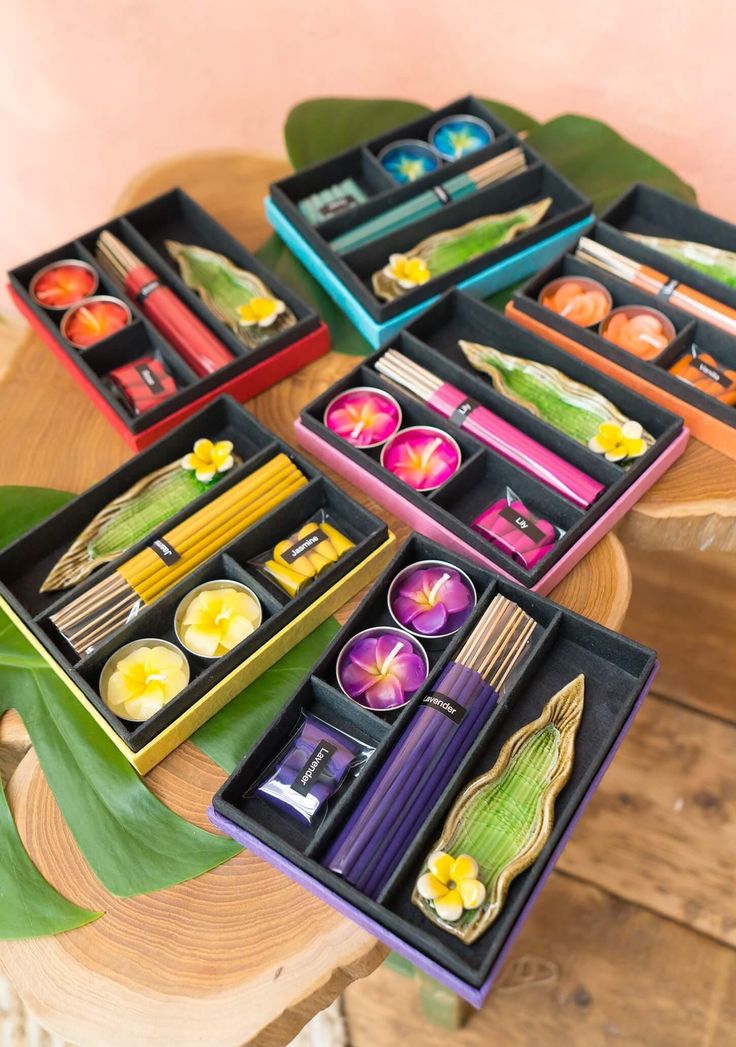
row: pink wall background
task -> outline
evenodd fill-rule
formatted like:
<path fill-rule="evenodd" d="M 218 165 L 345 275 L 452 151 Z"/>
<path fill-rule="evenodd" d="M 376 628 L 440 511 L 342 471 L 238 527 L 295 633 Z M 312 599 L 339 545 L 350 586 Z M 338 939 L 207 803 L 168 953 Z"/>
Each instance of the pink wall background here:
<path fill-rule="evenodd" d="M 314 95 L 395 96 L 440 104 L 468 91 L 517 104 L 542 119 L 571 110 L 600 118 L 668 163 L 698 188 L 700 203 L 736 221 L 736 121 L 733 116 L 736 7 L 728 0 L 572 0 L 502 3 L 492 0 L 341 0 L 214 0 L 198 3 L 188 0 L 25 0 L 5 5 L 0 53 L 0 140 L 4 144 L 0 181 L 3 220 L 0 241 L 0 265 L 3 270 L 100 222 L 109 212 L 122 185 L 144 165 L 179 152 L 222 146 L 282 154 L 282 125 L 291 105 Z"/>

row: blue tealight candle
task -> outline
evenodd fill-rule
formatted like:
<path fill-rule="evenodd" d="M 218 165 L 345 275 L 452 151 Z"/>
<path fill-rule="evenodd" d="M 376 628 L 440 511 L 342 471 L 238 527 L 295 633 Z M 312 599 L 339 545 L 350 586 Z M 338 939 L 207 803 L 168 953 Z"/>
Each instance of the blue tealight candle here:
<path fill-rule="evenodd" d="M 397 183 L 403 183 L 412 182 L 438 169 L 441 161 L 436 151 L 428 144 L 419 140 L 405 139 L 391 143 L 383 148 L 378 155 L 378 161 Z"/>
<path fill-rule="evenodd" d="M 461 114 L 449 116 L 437 122 L 432 128 L 429 135 L 429 142 L 444 159 L 451 161 L 483 148 L 491 143 L 495 136 L 490 126 L 484 121 L 474 116 Z"/>

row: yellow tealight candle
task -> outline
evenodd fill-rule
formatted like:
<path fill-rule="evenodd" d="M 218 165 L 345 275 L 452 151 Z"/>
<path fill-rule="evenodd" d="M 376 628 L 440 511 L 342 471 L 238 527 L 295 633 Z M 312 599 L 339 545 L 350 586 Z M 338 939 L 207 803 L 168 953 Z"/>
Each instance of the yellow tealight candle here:
<path fill-rule="evenodd" d="M 226 654 L 249 636 L 261 625 L 262 611 L 259 600 L 248 587 L 240 583 L 225 580 L 205 583 L 188 594 L 180 604 L 176 613 L 175 624 L 177 636 L 184 647 L 192 653 L 204 658 L 217 658 Z"/>
<path fill-rule="evenodd" d="M 123 719 L 138 722 L 148 720 L 188 685 L 190 673 L 189 665 L 185 656 L 176 646 L 164 640 L 148 638 L 134 641 L 119 649 L 105 664 L 100 679 L 100 694 L 113 713 Z"/>

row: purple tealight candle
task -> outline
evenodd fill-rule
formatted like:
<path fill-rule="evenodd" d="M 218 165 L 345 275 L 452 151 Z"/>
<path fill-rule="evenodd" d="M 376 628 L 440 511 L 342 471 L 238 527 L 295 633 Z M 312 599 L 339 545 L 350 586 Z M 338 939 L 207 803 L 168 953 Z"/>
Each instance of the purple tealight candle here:
<path fill-rule="evenodd" d="M 381 453 L 381 465 L 394 475 L 419 492 L 431 491 L 445 483 L 459 468 L 461 460 L 460 448 L 455 440 L 442 430 L 431 426 L 415 426 L 402 429 L 386 443 Z"/>
<path fill-rule="evenodd" d="M 391 583 L 388 594 L 388 604 L 390 612 L 397 624 L 418 636 L 439 638 L 448 636 L 457 631 L 471 615 L 476 603 L 476 593 L 472 582 L 465 572 L 444 561 L 428 560 L 409 565 L 400 572 Z"/>
<path fill-rule="evenodd" d="M 399 404 L 392 396 L 377 388 L 369 387 L 356 387 L 337 395 L 327 406 L 324 413 L 324 425 L 354 446 L 364 449 L 380 446 L 397 432 L 401 424 L 402 414 Z"/>
<path fill-rule="evenodd" d="M 426 680 L 429 670 L 428 658 L 425 651 L 413 637 L 403 630 L 387 626 L 371 628 L 358 633 L 345 644 L 338 657 L 336 669 L 338 682 L 345 695 L 374 712 L 390 712 L 405 705 Z"/>

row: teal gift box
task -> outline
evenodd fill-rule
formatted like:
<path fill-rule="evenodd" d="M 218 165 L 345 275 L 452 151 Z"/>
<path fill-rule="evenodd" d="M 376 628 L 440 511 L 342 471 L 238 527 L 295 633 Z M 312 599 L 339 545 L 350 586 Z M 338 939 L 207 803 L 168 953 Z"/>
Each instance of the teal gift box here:
<path fill-rule="evenodd" d="M 534 274 L 572 244 L 591 224 L 592 203 L 544 161 L 475 96 L 466 97 L 271 184 L 265 213 L 278 234 L 373 346 L 380 347 L 449 288 L 456 286 L 482 298 Z M 509 241 L 415 287 L 393 301 L 381 301 L 372 290 L 371 275 L 384 267 L 392 254 L 404 253 L 429 236 L 491 214 L 502 214 L 550 196 L 552 202 L 542 221 Z M 413 181 L 399 184 L 381 162 L 381 154 L 392 142 L 409 141 L 427 145 L 438 122 L 454 114 L 466 114 L 484 123 L 490 130 L 489 143 L 450 162 L 437 156 L 437 167 Z M 436 195 L 440 205 L 430 213 L 390 229 L 358 247 L 347 249 L 334 246 L 339 238 L 395 206 L 409 203 L 419 194 L 429 191 Z M 524 151 L 527 168 L 474 191 L 462 191 L 444 192 L 445 182 L 517 146 Z M 312 202 L 307 214 L 303 204 L 330 187 L 338 187 L 318 215 Z"/>

